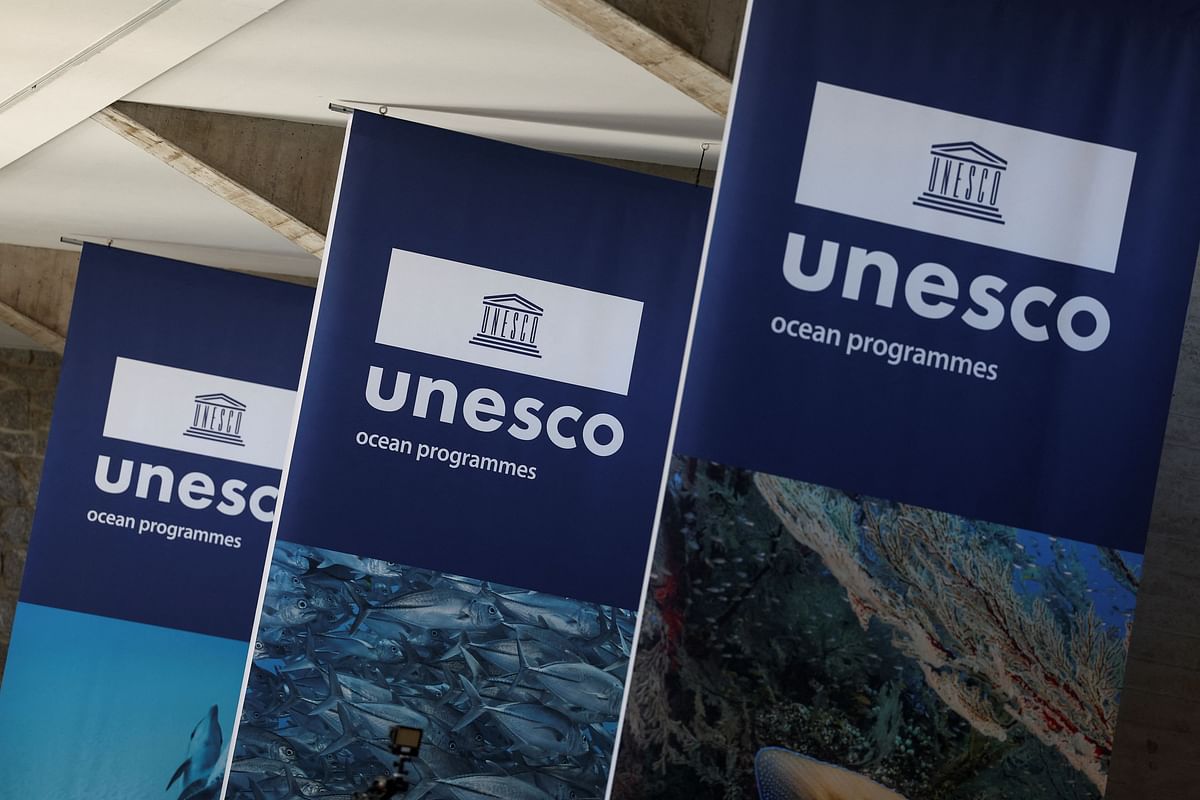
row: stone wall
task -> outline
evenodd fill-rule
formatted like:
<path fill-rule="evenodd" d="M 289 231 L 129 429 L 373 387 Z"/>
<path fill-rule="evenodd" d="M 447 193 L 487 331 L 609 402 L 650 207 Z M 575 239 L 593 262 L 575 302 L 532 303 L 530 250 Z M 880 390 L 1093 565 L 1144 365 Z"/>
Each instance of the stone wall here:
<path fill-rule="evenodd" d="M 0 678 L 7 653 L 13 617 L 22 576 L 60 367 L 60 357 L 50 352 L 40 351 L 0 349 Z"/>

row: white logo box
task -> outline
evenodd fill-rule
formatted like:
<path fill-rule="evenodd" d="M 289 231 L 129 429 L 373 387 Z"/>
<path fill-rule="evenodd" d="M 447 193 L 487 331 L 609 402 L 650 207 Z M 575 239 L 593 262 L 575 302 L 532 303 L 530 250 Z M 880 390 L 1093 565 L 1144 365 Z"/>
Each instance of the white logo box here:
<path fill-rule="evenodd" d="M 288 440 L 297 393 L 290 390 L 118 356 L 115 364 L 103 435 L 110 438 L 281 470 Z M 194 422 L 197 396 L 225 394 L 246 406 L 237 432 L 242 445 L 185 435 Z"/>
<path fill-rule="evenodd" d="M 628 393 L 643 308 L 643 302 L 398 249 L 392 251 L 375 339 L 377 343 L 451 359 L 624 395 Z M 536 356 L 472 343 L 484 323 L 484 298 L 515 295 L 541 309 L 536 328 Z"/>
<path fill-rule="evenodd" d="M 1109 273 L 1115 272 L 1136 156 L 1135 152 L 1050 134 L 823 83 L 817 83 L 795 203 Z M 1004 225 L 913 205 L 915 200 L 929 186 L 932 146 L 957 142 L 974 142 L 1007 161 L 997 198 Z"/>

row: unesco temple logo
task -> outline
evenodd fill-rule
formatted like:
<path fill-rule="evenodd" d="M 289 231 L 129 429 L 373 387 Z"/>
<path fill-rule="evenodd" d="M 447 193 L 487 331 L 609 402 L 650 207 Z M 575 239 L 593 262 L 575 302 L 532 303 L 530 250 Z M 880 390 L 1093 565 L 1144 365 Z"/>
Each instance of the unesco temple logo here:
<path fill-rule="evenodd" d="M 536 340 L 540 320 L 544 312 L 542 308 L 518 294 L 487 295 L 482 299 L 482 319 L 478 332 L 469 340 L 470 344 L 502 350 L 541 359 Z"/>
<path fill-rule="evenodd" d="M 974 142 L 966 141 L 932 145 L 930 152 L 932 157 L 927 188 L 913 203 L 917 206 L 994 223 L 1005 224 L 998 205 L 1001 178 L 1007 167 L 1007 161 Z"/>
<path fill-rule="evenodd" d="M 224 393 L 196 395 L 194 399 L 195 406 L 192 424 L 183 434 L 187 436 L 241 446 L 245 446 L 240 432 L 246 405 Z"/>

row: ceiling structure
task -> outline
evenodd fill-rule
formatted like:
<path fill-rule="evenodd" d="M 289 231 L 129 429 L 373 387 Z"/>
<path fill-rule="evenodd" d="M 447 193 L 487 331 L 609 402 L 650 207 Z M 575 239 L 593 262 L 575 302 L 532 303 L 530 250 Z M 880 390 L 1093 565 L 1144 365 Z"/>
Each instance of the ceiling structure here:
<path fill-rule="evenodd" d="M 275 224 L 274 186 L 247 195 L 267 211 L 246 210 L 244 180 L 227 177 L 219 166 L 202 176 L 208 165 L 142 122 L 165 119 L 154 107 L 191 110 L 177 133 L 210 132 L 204 114 L 229 129 L 276 120 L 296 126 L 235 130 L 224 138 L 236 143 L 250 136 L 338 140 L 346 117 L 329 109 L 330 103 L 379 111 L 415 121 L 558 152 L 695 169 L 704 143 L 716 143 L 705 158 L 711 168 L 721 139 L 728 78 L 600 0 L 156 0 L 8 0 L 0 50 L 0 246 L 12 245 L 11 253 L 76 249 L 59 238 L 97 242 L 246 271 L 315 278 L 326 219 L 314 215 Z M 24 343 L 21 323 L 0 312 L 0 344 Z M 11 255 L 0 263 L 27 278 L 30 267 Z M 325 170 L 337 168 L 326 146 L 319 154 Z M 16 308 L 34 324 L 41 314 Z M 191 146 L 202 151 L 208 144 L 200 135 Z M 286 164 L 271 167 L 287 178 Z M 48 333 L 41 345 L 56 347 Z"/>

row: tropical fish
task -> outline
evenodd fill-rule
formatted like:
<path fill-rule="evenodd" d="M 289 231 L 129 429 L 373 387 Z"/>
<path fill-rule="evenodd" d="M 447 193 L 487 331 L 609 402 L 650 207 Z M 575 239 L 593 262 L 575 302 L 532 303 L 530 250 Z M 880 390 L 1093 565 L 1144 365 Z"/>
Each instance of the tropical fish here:
<path fill-rule="evenodd" d="M 755 771 L 760 800 L 905 800 L 902 796 L 857 773 L 807 757 L 785 749 L 772 747 L 760 750 L 755 757 Z"/>

